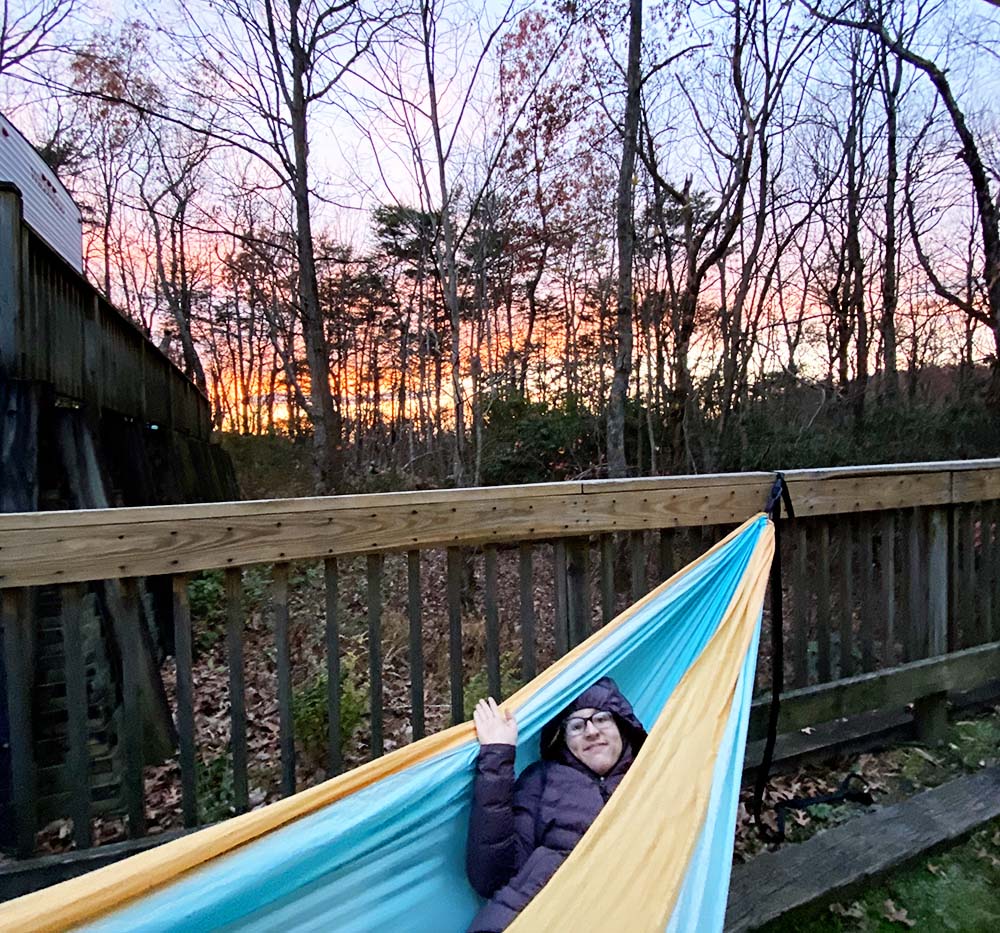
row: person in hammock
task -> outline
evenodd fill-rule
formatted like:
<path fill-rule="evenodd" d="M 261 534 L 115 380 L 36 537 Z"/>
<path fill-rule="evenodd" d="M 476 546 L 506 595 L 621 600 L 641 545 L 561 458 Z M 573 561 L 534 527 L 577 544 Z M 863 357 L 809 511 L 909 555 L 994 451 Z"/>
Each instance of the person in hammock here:
<path fill-rule="evenodd" d="M 493 698 L 479 701 L 473 715 L 481 748 L 478 756 L 467 848 L 467 875 L 474 889 L 488 901 L 475 916 L 468 933 L 496 933 L 505 929 L 546 883 L 593 822 L 630 767 L 647 734 L 613 679 L 604 676 L 579 696 L 541 730 L 541 760 L 529 766 L 515 782 L 514 767 L 518 728 L 514 719 L 500 710 Z"/>

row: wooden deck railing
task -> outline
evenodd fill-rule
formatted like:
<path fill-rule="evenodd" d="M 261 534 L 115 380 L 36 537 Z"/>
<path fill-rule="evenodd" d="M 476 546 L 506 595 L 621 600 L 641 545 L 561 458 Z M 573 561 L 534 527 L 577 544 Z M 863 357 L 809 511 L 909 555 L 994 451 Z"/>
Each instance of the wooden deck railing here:
<path fill-rule="evenodd" d="M 349 558 L 363 559 L 361 583 L 351 575 L 352 606 L 365 616 L 371 755 L 382 755 L 385 742 L 383 627 L 389 577 L 407 630 L 405 649 L 410 708 L 388 712 L 408 719 L 414 739 L 424 734 L 429 713 L 428 657 L 448 657 L 439 682 L 453 722 L 462 721 L 470 678 L 481 676 L 494 696 L 503 693 L 503 674 L 512 664 L 523 681 L 763 506 L 774 474 L 757 473 L 602 481 L 137 509 L 0 515 L 0 575 L 16 818 L 21 852 L 31 852 L 37 827 L 31 703 L 36 588 L 60 588 L 66 663 L 68 806 L 78 847 L 89 845 L 91 809 L 86 708 L 87 670 L 79 646 L 82 606 L 91 586 L 115 588 L 123 662 L 119 732 L 129 830 L 135 837 L 144 833 L 142 672 L 138 668 L 143 620 L 142 577 L 170 576 L 176 664 L 175 706 L 185 825 L 198 824 L 193 636 L 189 589 L 191 574 L 222 569 L 225 575 L 225 644 L 229 678 L 233 799 L 237 813 L 250 807 L 245 672 L 258 659 L 244 657 L 243 571 L 251 565 L 270 566 L 282 794 L 295 792 L 296 752 L 292 710 L 296 660 L 290 651 L 290 566 L 308 562 L 321 566 L 329 719 L 329 773 L 340 771 L 341 633 L 347 595 L 340 592 Z M 787 471 L 796 517 L 783 535 L 786 590 L 786 683 L 807 710 L 844 710 L 891 700 L 901 703 L 951 688 L 959 675 L 971 686 L 1000 675 L 1000 534 L 1000 460 Z M 469 610 L 469 570 L 483 582 L 480 608 Z M 758 687 L 769 677 L 769 646 L 763 638 Z M 427 566 L 441 566 L 440 585 L 427 584 Z M 941 665 L 924 659 L 957 652 L 956 661 Z M 885 668 L 900 688 L 886 691 Z"/>

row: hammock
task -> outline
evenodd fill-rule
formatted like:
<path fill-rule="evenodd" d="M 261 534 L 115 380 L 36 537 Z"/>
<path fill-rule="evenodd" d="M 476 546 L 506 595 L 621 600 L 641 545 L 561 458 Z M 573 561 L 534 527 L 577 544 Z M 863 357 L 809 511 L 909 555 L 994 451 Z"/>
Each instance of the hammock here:
<path fill-rule="evenodd" d="M 763 600 L 773 548 L 773 527 L 764 514 L 756 516 L 583 643 L 506 701 L 519 723 L 518 772 L 537 757 L 540 727 L 603 674 L 613 676 L 649 731 L 649 739 L 614 795 L 557 873 L 508 929 L 516 931 L 593 929 L 597 917 L 602 929 L 642 932 L 722 930 L 728 888 L 735 818 Z M 463 932 L 482 903 L 464 877 L 464 854 L 477 742 L 470 722 L 417 742 L 296 795 L 74 879 L 0 906 L 0 929 L 10 931 L 83 929 L 93 931 L 370 931 Z"/>

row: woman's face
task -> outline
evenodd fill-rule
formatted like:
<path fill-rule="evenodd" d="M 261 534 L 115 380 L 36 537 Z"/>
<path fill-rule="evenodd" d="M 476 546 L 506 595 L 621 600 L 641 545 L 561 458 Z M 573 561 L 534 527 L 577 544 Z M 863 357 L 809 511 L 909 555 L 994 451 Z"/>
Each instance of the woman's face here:
<path fill-rule="evenodd" d="M 585 708 L 576 711 L 564 721 L 563 730 L 566 744 L 572 754 L 595 773 L 602 776 L 608 773 L 621 756 L 623 744 L 617 722 L 612 714 L 592 708 Z"/>

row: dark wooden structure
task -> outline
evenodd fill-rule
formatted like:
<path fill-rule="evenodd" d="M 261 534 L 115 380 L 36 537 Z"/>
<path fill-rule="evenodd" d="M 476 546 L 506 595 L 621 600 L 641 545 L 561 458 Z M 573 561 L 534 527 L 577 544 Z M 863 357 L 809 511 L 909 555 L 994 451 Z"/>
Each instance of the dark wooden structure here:
<path fill-rule="evenodd" d="M 186 826 L 198 826 L 196 706 L 199 686 L 191 649 L 197 632 L 188 595 L 192 574 L 220 569 L 225 579 L 225 639 L 230 691 L 232 802 L 236 813 L 249 809 L 252 760 L 248 744 L 247 666 L 261 661 L 245 653 L 244 568 L 264 564 L 272 582 L 274 705 L 278 712 L 282 793 L 292 793 L 296 785 L 291 618 L 304 563 L 324 585 L 327 684 L 340 684 L 344 625 L 365 627 L 371 755 L 382 754 L 388 715 L 383 692 L 387 632 L 386 591 L 404 592 L 412 737 L 424 735 L 430 719 L 424 680 L 432 657 L 445 664 L 446 694 L 452 722 L 465 719 L 465 691 L 477 676 L 498 696 L 512 666 L 526 678 L 584 639 L 652 585 L 666 578 L 763 505 L 774 475 L 756 473 L 558 483 L 529 486 L 0 516 L 0 593 L 7 632 L 15 644 L 27 643 L 38 629 L 24 608 L 36 591 L 52 586 L 64 594 L 63 631 L 73 633 L 82 615 L 73 587 L 98 581 L 124 595 L 123 640 L 146 637 L 136 610 L 138 582 L 152 575 L 170 575 L 177 668 L 176 719 Z M 1000 676 L 1000 459 L 785 472 L 797 513 L 784 535 L 786 686 L 780 726 L 786 733 L 874 710 L 901 714 L 912 702 L 919 730 L 934 731 L 949 692 L 989 687 Z M 140 704 L 130 698 L 124 721 L 126 803 L 135 836 L 141 836 L 145 811 Z M 30 731 L 12 735 L 23 852 L 30 852 L 39 802 Z M 329 773 L 340 771 L 340 691 L 329 689 Z M 71 758 L 81 775 L 94 766 L 81 723 L 69 730 Z M 483 611 L 473 619 L 465 581 L 470 573 L 483 583 Z M 23 705 L 28 673 L 18 670 L 8 682 L 9 703 Z M 764 627 L 757 687 L 767 692 L 771 653 Z M 92 799 L 81 790 L 69 802 L 85 828 Z M 765 707 L 755 704 L 749 739 L 760 739 Z M 540 604 L 537 585 L 544 579 L 554 598 Z M 348 598 L 368 604 L 352 613 L 344 616 Z M 426 577 L 431 552 L 436 550 L 433 583 Z"/>
<path fill-rule="evenodd" d="M 0 181 L 0 512 L 30 513 L 237 499 L 239 494 L 229 456 L 211 440 L 210 402 L 171 360 L 24 221 L 21 194 L 14 185 Z M 33 620 L 30 626 L 16 631 L 5 621 L 3 663 L 8 678 L 27 693 L 9 709 L 0 701 L 0 804 L 22 777 L 17 763 L 2 760 L 14 734 L 26 719 L 32 727 L 38 804 L 34 820 L 39 825 L 65 813 L 73 782 L 68 731 L 81 728 L 88 736 L 90 794 L 96 809 L 122 810 L 121 776 L 125 765 L 120 738 L 126 673 L 133 668 L 144 740 L 140 753 L 147 762 L 169 755 L 175 745 L 174 727 L 158 669 L 163 652 L 172 650 L 169 580 L 148 579 L 132 585 L 93 583 L 66 591 L 44 586 L 27 596 L 22 608 Z M 2 808 L 0 840 L 11 838 L 10 807 Z M 68 666 L 80 660 L 82 676 L 70 676 Z M 131 640 L 134 658 L 122 658 Z"/>

